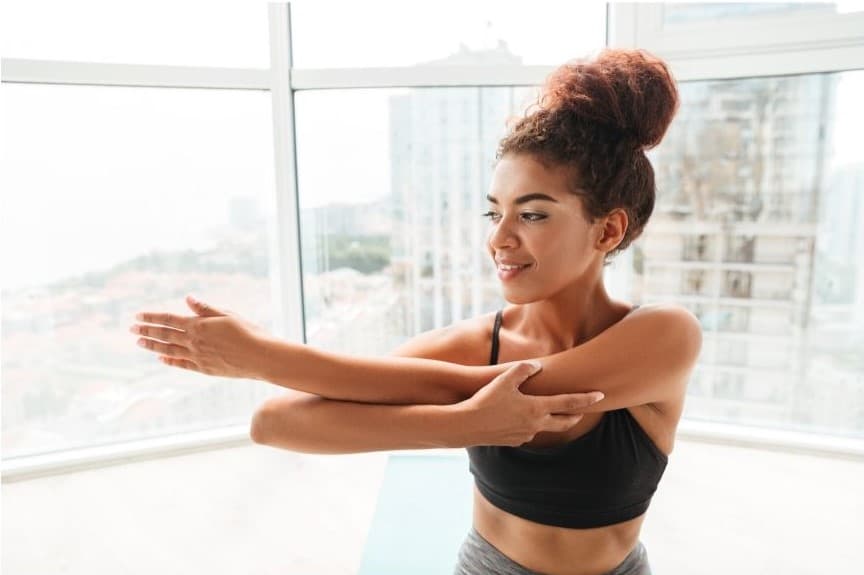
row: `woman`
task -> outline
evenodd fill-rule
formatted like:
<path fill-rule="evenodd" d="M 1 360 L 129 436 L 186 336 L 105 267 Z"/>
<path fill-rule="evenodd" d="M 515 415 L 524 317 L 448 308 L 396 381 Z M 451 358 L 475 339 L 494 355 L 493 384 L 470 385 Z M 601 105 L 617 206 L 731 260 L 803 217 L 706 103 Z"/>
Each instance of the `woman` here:
<path fill-rule="evenodd" d="M 256 441 L 296 450 L 333 453 L 436 446 L 467 446 L 475 481 L 473 527 L 460 550 L 456 573 L 580 575 L 651 573 L 639 535 L 646 510 L 671 454 L 689 377 L 702 345 L 698 319 L 679 305 L 649 305 L 639 309 L 608 297 L 603 284 L 603 267 L 642 233 L 654 206 L 654 174 L 644 150 L 659 144 L 678 106 L 677 90 L 665 63 L 643 52 L 606 50 L 592 61 L 565 64 L 551 75 L 536 106 L 502 139 L 489 195 L 488 253 L 495 260 L 508 306 L 498 312 L 419 335 L 385 358 L 345 356 L 275 339 L 254 326 L 198 302 L 189 302 L 197 317 L 146 313 L 137 319 L 167 327 L 137 326 L 145 347 L 161 354 L 166 364 L 216 375 L 263 379 L 298 391 L 266 402 L 255 415 L 251 434 Z M 530 357 L 540 364 L 536 369 L 520 367 Z M 606 396 L 591 404 L 593 389 Z"/>

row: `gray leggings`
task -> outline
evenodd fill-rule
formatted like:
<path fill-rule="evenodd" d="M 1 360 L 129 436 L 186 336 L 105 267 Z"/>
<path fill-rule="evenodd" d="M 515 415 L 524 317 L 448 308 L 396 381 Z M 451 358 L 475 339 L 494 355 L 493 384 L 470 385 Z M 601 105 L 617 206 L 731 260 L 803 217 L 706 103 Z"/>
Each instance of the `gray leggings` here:
<path fill-rule="evenodd" d="M 459 550 L 457 564 L 453 575 L 543 575 L 528 569 L 517 563 L 505 555 L 486 540 L 472 527 Z M 640 540 L 636 546 L 618 566 L 603 575 L 652 575 L 648 562 L 646 550 Z"/>

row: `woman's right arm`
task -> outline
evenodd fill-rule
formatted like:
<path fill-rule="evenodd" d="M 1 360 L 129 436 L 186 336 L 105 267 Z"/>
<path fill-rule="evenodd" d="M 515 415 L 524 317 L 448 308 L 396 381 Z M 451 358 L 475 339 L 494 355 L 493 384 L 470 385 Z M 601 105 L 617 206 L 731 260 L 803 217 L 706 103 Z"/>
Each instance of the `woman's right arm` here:
<path fill-rule="evenodd" d="M 255 443 L 301 452 L 335 454 L 407 449 L 454 448 L 476 445 L 521 445 L 541 431 L 565 431 L 582 419 L 581 410 L 599 400 L 596 394 L 569 394 L 557 396 L 531 396 L 522 394 L 517 388 L 535 372 L 528 364 L 518 364 L 494 379 L 470 398 L 452 405 L 390 405 L 331 400 L 312 394 L 291 390 L 262 404 L 253 417 L 250 434 Z M 421 334 L 396 350 L 393 355 L 459 362 L 470 343 L 471 335 L 455 327 Z"/>
<path fill-rule="evenodd" d="M 269 400 L 257 410 L 253 418 L 250 435 L 256 443 L 299 452 L 330 454 L 354 453 L 387 450 L 440 448 L 455 447 L 459 444 L 459 417 L 452 405 L 385 405 L 332 400 L 308 393 L 290 390 L 285 395 Z"/>
<path fill-rule="evenodd" d="M 366 452 L 386 450 L 469 447 L 475 445 L 495 445 L 518 446 L 530 441 L 537 433 L 545 431 L 566 431 L 579 421 L 585 408 L 602 398 L 593 393 L 568 394 L 559 396 L 532 396 L 521 394 L 517 388 L 536 370 L 529 363 L 518 363 L 499 375 L 469 399 L 450 405 L 402 405 L 358 403 L 329 399 L 293 390 L 282 396 L 266 401 L 254 414 L 250 435 L 256 443 L 300 452 L 333 454 Z"/>

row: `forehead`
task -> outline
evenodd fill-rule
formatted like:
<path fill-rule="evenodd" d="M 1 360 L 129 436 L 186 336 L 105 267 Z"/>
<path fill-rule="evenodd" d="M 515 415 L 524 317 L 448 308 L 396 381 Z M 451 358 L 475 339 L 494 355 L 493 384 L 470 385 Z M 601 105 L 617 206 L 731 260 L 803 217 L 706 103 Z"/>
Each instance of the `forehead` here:
<path fill-rule="evenodd" d="M 571 203 L 578 197 L 570 192 L 570 175 L 568 170 L 559 166 L 547 166 L 530 156 L 523 154 L 516 155 L 508 154 L 499 160 L 495 167 L 489 193 L 499 201 L 507 202 L 521 195 L 532 193 L 542 193 L 552 197 L 562 203 Z"/>

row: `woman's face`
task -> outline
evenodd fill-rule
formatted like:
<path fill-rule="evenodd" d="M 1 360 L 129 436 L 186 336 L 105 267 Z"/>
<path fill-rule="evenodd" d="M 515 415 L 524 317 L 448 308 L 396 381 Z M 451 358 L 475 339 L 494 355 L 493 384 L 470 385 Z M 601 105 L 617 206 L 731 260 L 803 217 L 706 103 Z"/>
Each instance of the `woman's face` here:
<path fill-rule="evenodd" d="M 600 220 L 593 225 L 583 216 L 580 197 L 569 191 L 568 173 L 562 168 L 545 166 L 528 154 L 510 154 L 503 157 L 496 166 L 487 198 L 489 210 L 486 214 L 490 221 L 487 247 L 497 268 L 505 299 L 512 303 L 527 303 L 548 298 L 579 281 L 590 267 L 603 259 L 605 253 L 595 248 L 598 239 L 603 235 Z"/>

